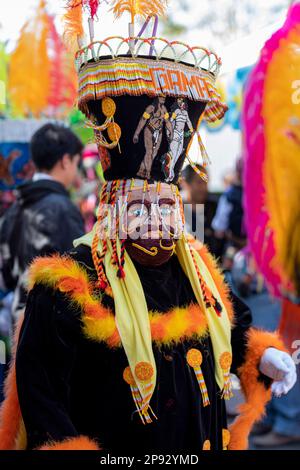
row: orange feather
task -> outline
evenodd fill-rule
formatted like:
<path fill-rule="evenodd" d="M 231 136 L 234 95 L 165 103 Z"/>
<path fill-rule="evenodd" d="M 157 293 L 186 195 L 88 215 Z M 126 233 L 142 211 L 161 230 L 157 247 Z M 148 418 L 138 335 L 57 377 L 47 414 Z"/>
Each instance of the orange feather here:
<path fill-rule="evenodd" d="M 29 115 L 38 116 L 47 108 L 50 88 L 50 62 L 47 51 L 47 39 L 49 36 L 49 18 L 46 12 L 44 1 L 41 1 L 37 10 L 36 15 L 23 26 L 17 45 L 11 56 L 9 71 L 8 86 L 10 100 L 13 116 L 27 116 Z"/>
<path fill-rule="evenodd" d="M 116 18 L 118 18 L 125 12 L 129 12 L 131 15 L 132 21 L 133 23 L 136 15 L 146 18 L 149 16 L 156 16 L 154 15 L 163 16 L 166 10 L 167 4 L 167 0 L 114 0 L 112 10 Z"/>
<path fill-rule="evenodd" d="M 70 0 L 67 4 L 67 12 L 63 15 L 64 29 L 64 33 L 63 35 L 65 43 L 72 51 L 77 49 L 78 40 L 84 38 L 83 17 L 83 4 L 82 0 Z"/>

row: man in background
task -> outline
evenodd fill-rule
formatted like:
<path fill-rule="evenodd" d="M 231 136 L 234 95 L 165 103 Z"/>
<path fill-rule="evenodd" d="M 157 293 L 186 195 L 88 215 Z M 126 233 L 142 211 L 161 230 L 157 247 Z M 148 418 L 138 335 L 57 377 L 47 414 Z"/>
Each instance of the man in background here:
<path fill-rule="evenodd" d="M 84 227 L 83 220 L 79 211 L 71 201 L 68 190 L 72 185 L 76 178 L 83 148 L 82 143 L 71 130 L 61 125 L 49 123 L 40 128 L 33 136 L 31 142 L 31 156 L 36 169 L 32 181 L 27 182 L 19 187 L 17 200 L 0 220 L 0 288 L 5 291 L 14 291 L 13 308 L 13 316 L 17 317 L 19 312 L 24 308 L 26 300 L 26 277 L 27 267 L 35 257 L 56 252 L 62 253 L 72 248 L 72 241 L 84 233 Z"/>
<path fill-rule="evenodd" d="M 234 181 L 221 196 L 219 200 L 217 210 L 211 224 L 214 231 L 215 238 L 220 241 L 223 240 L 225 247 L 223 257 L 223 269 L 226 271 L 230 271 L 232 267 L 235 254 L 241 249 L 245 247 L 247 243 L 246 233 L 244 227 L 243 194 L 242 175 L 243 166 L 241 158 L 239 159 L 236 164 Z"/>
<path fill-rule="evenodd" d="M 199 240 L 203 242 L 208 246 L 209 250 L 214 256 L 219 257 L 222 255 L 223 242 L 215 239 L 211 224 L 216 212 L 218 199 L 214 194 L 209 193 L 207 184 L 195 171 L 189 164 L 183 171 L 183 198 L 185 206 L 185 217 L 186 231 L 191 234 Z M 207 174 L 207 170 L 202 166 L 197 164 L 197 169 L 203 173 Z"/>

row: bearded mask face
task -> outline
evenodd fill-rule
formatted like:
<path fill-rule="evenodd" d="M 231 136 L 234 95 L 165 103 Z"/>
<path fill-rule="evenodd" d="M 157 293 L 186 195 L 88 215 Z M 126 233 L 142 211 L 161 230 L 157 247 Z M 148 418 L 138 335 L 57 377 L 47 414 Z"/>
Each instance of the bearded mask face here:
<path fill-rule="evenodd" d="M 183 222 L 180 207 L 180 196 L 174 192 L 174 187 L 164 183 L 160 184 L 160 192 L 157 191 L 157 184 L 148 185 L 148 190 L 145 192 L 140 189 L 134 190 L 131 192 L 127 202 L 126 220 L 126 224 L 122 224 L 126 241 L 125 246 L 128 253 L 133 259 L 143 265 L 150 266 L 159 266 L 167 262 L 174 253 L 177 241 L 181 236 L 183 229 Z"/>

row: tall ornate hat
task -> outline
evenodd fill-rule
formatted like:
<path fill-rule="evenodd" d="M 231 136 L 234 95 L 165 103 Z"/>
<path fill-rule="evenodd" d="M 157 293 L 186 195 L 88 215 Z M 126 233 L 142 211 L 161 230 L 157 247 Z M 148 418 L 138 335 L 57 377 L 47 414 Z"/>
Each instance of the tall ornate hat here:
<path fill-rule="evenodd" d="M 202 119 L 212 122 L 223 117 L 227 107 L 223 104 L 215 87 L 215 82 L 221 63 L 216 54 L 202 47 L 191 47 L 179 41 L 170 42 L 165 39 L 155 37 L 158 15 L 164 12 L 165 2 L 157 0 L 153 1 L 121 0 L 113 1 L 113 10 L 117 18 L 125 11 L 131 12 L 132 20 L 129 26 L 129 38 L 113 37 L 102 40 L 94 40 L 93 19 L 100 1 L 74 0 L 68 4 L 70 8 L 67 15 L 68 33 L 74 31 L 82 45 L 82 31 L 78 25 L 80 9 L 85 6 L 89 8 L 90 14 L 89 22 L 91 43 L 77 52 L 76 58 L 79 80 L 78 108 L 87 116 L 87 125 L 93 128 L 106 180 L 125 179 L 136 177 L 156 181 L 176 182 L 188 153 L 193 137 L 197 135 L 205 166 L 208 158 L 200 137 L 199 128 Z M 134 19 L 136 15 L 146 17 L 146 22 L 139 34 L 134 36 Z M 154 37 L 141 37 L 152 16 L 154 20 Z"/>

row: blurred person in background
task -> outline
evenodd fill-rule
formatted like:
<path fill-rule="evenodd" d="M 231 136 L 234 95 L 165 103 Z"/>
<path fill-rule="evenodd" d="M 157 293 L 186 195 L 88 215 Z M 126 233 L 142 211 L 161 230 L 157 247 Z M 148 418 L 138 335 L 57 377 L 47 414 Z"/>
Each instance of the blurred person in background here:
<path fill-rule="evenodd" d="M 243 167 L 241 158 L 236 163 L 235 177 L 234 181 L 219 199 L 217 210 L 211 225 L 217 240 L 225 242 L 225 249 L 223 257 L 223 270 L 230 270 L 232 266 L 234 255 L 241 249 L 246 246 L 246 236 L 244 228 L 243 219 L 244 214 L 242 202 L 243 195 L 242 178 L 242 171 Z"/>
<path fill-rule="evenodd" d="M 267 293 L 265 285 L 264 280 L 258 269 L 253 256 L 248 245 L 246 247 L 237 252 L 234 256 L 230 279 L 231 279 L 233 288 L 239 296 L 248 299 L 254 297 L 263 293 Z"/>
<path fill-rule="evenodd" d="M 2 216 L 15 201 L 15 195 L 14 190 L 6 191 L 1 191 L 0 189 L 0 217 Z"/>
<path fill-rule="evenodd" d="M 234 184 L 236 177 L 235 169 L 227 169 L 224 173 L 222 179 L 223 186 L 224 190 L 224 192 L 228 189 Z"/>
<path fill-rule="evenodd" d="M 56 252 L 63 253 L 71 248 L 73 240 L 84 234 L 84 227 L 83 220 L 79 211 L 71 201 L 68 190 L 76 179 L 83 146 L 81 142 L 71 130 L 61 125 L 49 123 L 43 126 L 33 135 L 30 146 L 32 159 L 36 169 L 32 180 L 21 185 L 18 189 L 17 201 L 7 210 L 0 220 L 0 288 L 4 291 L 14 291 L 14 295 L 12 311 L 15 319 L 26 304 L 26 275 L 27 267 L 35 257 Z"/>
<path fill-rule="evenodd" d="M 217 197 L 208 191 L 208 185 L 195 171 L 190 164 L 183 171 L 183 185 L 182 183 L 186 228 L 187 232 L 193 234 L 194 237 L 203 242 L 208 246 L 210 252 L 216 257 L 220 257 L 222 253 L 222 240 L 220 241 L 215 238 L 211 225 L 217 209 Z M 197 163 L 196 167 L 203 173 L 207 174 L 207 169 Z"/>

